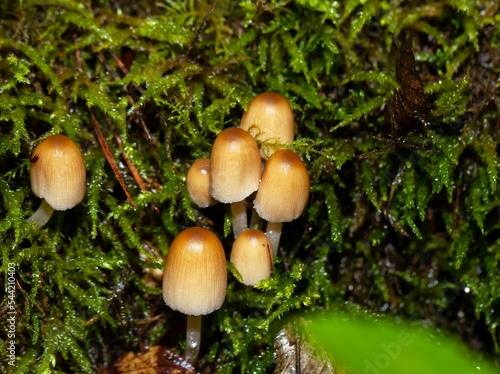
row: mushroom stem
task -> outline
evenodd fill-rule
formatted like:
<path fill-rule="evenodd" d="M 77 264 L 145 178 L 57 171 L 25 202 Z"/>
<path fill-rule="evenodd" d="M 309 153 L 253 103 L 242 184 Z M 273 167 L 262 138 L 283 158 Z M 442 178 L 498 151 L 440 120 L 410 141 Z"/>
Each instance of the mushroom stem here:
<path fill-rule="evenodd" d="M 249 226 L 251 228 L 255 228 L 259 223 L 260 218 L 258 214 L 255 209 L 254 207 L 251 211 L 250 221 Z"/>
<path fill-rule="evenodd" d="M 201 336 L 201 327 L 202 319 L 201 315 L 187 315 L 186 345 L 185 354 L 185 358 L 191 365 L 195 365 L 198 358 L 200 348 Z"/>
<path fill-rule="evenodd" d="M 43 199 L 41 204 L 37 210 L 32 216 L 28 218 L 28 222 L 32 222 L 31 221 L 35 222 L 35 224 L 41 228 L 48 222 L 54 212 L 54 209 L 47 203 L 45 199 Z"/>
<path fill-rule="evenodd" d="M 280 222 L 268 222 L 267 225 L 266 231 L 266 235 L 268 238 L 271 244 L 273 253 L 273 259 L 275 259 L 278 252 L 278 251 L 282 229 L 283 224 Z"/>
<path fill-rule="evenodd" d="M 230 206 L 232 218 L 233 230 L 234 238 L 236 239 L 240 233 L 248 228 L 248 223 L 245 200 L 231 203 Z"/>

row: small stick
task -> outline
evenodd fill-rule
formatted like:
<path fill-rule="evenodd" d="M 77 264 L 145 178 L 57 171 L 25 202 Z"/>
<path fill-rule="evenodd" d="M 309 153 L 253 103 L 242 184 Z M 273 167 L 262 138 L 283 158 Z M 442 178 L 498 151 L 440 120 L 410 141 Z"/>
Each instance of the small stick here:
<path fill-rule="evenodd" d="M 134 179 L 139 188 L 143 191 L 148 191 L 145 183 L 139 172 L 126 152 L 123 147 L 123 143 L 120 136 L 117 133 L 114 137 L 116 143 L 121 150 L 122 156 Z M 152 206 L 156 213 L 160 213 L 159 209 L 156 205 L 152 204 Z"/>
<path fill-rule="evenodd" d="M 88 109 L 90 113 L 92 121 L 94 125 L 94 129 L 98 140 L 105 155 L 108 162 L 127 197 L 132 206 L 136 209 L 137 208 L 129 191 L 126 185 L 122 175 L 114 158 L 104 137 L 100 128 L 99 124 L 94 115 L 90 107 Z"/>
<path fill-rule="evenodd" d="M 79 49 L 76 49 L 75 51 L 75 55 L 76 65 L 77 69 L 81 72 L 83 71 L 82 67 L 81 58 L 81 53 Z M 77 35 L 75 34 L 72 35 L 75 45 L 77 42 Z"/>
<path fill-rule="evenodd" d="M 122 72 L 124 75 L 128 75 L 129 71 L 127 67 L 125 65 L 121 60 L 121 59 L 116 56 L 113 52 L 110 52 L 110 54 L 115 61 L 118 67 Z"/>
<path fill-rule="evenodd" d="M 196 46 L 201 34 L 207 23 L 208 18 L 212 13 L 215 9 L 217 5 L 217 1 L 214 1 L 214 2 L 211 7 L 205 15 L 201 21 L 201 22 L 193 38 L 188 47 L 186 54 L 186 56 L 189 56 Z"/>
<path fill-rule="evenodd" d="M 99 60 L 103 63 L 105 67 L 112 75 L 115 80 L 120 80 L 121 78 L 117 72 L 113 69 L 111 67 L 107 62 L 105 58 L 101 52 L 98 55 Z M 140 122 L 147 139 L 151 142 L 152 138 L 145 122 L 140 113 L 140 107 L 136 111 L 139 117 Z M 121 60 L 116 56 L 112 52 L 111 55 L 124 75 L 128 75 L 128 70 Z M 123 87 L 123 90 L 127 95 L 128 102 L 133 106 L 135 103 L 135 101 L 129 93 L 125 87 Z M 134 84 L 134 87 L 139 88 L 139 92 L 142 94 L 143 93 L 140 89 L 138 85 Z"/>
<path fill-rule="evenodd" d="M 132 162 L 125 150 L 123 148 L 123 143 L 120 136 L 116 133 L 114 136 L 115 141 L 120 149 L 121 149 L 122 156 L 134 179 L 139 187 L 142 191 L 147 191 L 147 188 L 145 187 L 145 183 L 134 164 Z"/>

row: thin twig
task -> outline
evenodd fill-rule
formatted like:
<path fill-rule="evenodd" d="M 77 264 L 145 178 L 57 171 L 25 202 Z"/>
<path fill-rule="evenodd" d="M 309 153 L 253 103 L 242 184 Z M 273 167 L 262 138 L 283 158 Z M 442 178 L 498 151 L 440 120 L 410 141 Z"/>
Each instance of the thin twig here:
<path fill-rule="evenodd" d="M 113 52 L 110 52 L 110 54 L 115 61 L 118 67 L 121 71 L 124 76 L 128 75 L 129 71 L 127 67 L 125 65 L 121 60 L 121 59 L 116 56 Z"/>
<path fill-rule="evenodd" d="M 186 54 L 188 57 L 195 48 L 201 34 L 206 25 L 208 17 L 212 14 L 215 9 L 217 5 L 217 1 L 214 1 L 214 2 L 209 10 L 205 15 L 202 20 L 193 38 L 188 47 Z"/>
<path fill-rule="evenodd" d="M 105 139 L 103 135 L 99 124 L 95 117 L 91 108 L 89 107 L 88 109 L 91 116 L 91 119 L 94 125 L 94 129 L 98 140 L 109 164 L 111 167 L 124 192 L 132 206 L 136 209 L 137 208 L 129 191 L 126 185 L 123 177 L 113 156 Z"/>
<path fill-rule="evenodd" d="M 121 149 L 122 156 L 134 179 L 137 184 L 142 191 L 147 191 L 147 188 L 145 187 L 145 183 L 139 172 L 128 156 L 127 152 L 125 151 L 123 147 L 123 143 L 120 136 L 116 133 L 114 136 L 115 141 L 120 149 Z"/>
<path fill-rule="evenodd" d="M 110 66 L 102 53 L 98 53 L 97 55 L 99 59 L 104 65 L 107 70 L 112 74 L 113 78 L 117 81 L 121 79 L 120 75 Z M 139 108 L 137 108 L 136 113 L 138 116 L 142 127 L 147 139 L 150 141 L 152 140 L 149 130 L 142 116 Z M 128 75 L 128 70 L 121 60 L 115 55 L 112 52 L 111 55 L 124 75 Z M 135 101 L 129 93 L 127 89 L 123 86 L 123 90 L 127 95 L 128 102 L 133 106 L 135 105 Z M 134 87 L 139 90 L 141 94 L 143 93 L 138 85 L 134 84 Z"/>
<path fill-rule="evenodd" d="M 121 150 L 122 156 L 134 179 L 136 183 L 143 192 L 150 191 L 146 188 L 146 184 L 135 166 L 125 150 L 124 150 L 122 141 L 119 135 L 114 135 L 115 141 Z M 151 205 L 156 213 L 160 213 L 159 208 L 154 204 Z"/>
<path fill-rule="evenodd" d="M 75 52 L 75 57 L 76 65 L 77 69 L 81 72 L 83 71 L 81 59 L 81 53 L 79 49 L 76 49 Z M 76 34 L 74 34 L 72 35 L 74 43 L 75 44 L 76 44 L 78 39 Z"/>

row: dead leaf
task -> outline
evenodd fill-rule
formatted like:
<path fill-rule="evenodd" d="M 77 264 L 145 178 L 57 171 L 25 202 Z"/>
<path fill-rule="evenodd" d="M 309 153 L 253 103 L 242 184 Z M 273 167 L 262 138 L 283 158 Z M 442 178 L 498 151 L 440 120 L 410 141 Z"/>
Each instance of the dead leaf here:
<path fill-rule="evenodd" d="M 298 374 L 302 373 L 313 374 L 335 374 L 333 367 L 325 353 L 318 347 L 313 346 L 304 336 L 302 336 L 292 324 L 287 324 L 277 335 L 274 344 L 276 352 L 275 365 L 274 374 Z"/>
<path fill-rule="evenodd" d="M 415 58 L 412 49 L 412 37 L 410 34 L 400 47 L 395 39 L 395 44 L 397 48 L 396 63 L 396 81 L 400 87 L 398 91 L 396 91 L 391 100 L 386 113 L 385 120 L 390 127 L 392 135 L 396 136 L 422 130 L 421 128 L 426 126 L 426 118 L 429 108 L 426 95 L 423 88 L 423 84 L 415 66 Z"/>
<path fill-rule="evenodd" d="M 176 354 L 161 346 L 154 346 L 144 353 L 137 354 L 133 352 L 129 352 L 120 357 L 112 366 L 111 368 L 103 371 L 103 374 L 131 374 L 135 373 L 140 374 L 196 374 L 194 367 L 184 360 L 184 358 Z"/>

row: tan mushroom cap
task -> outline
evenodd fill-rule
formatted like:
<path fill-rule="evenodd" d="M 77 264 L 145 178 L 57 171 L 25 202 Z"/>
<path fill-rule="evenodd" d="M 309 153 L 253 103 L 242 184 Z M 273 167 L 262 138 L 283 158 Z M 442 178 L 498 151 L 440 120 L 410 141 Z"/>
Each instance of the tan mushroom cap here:
<path fill-rule="evenodd" d="M 308 201 L 310 183 L 310 179 L 306 168 L 299 156 L 290 150 L 279 150 L 272 155 L 266 162 L 259 189 L 254 202 L 254 206 L 256 211 L 260 217 L 270 222 L 289 222 L 299 217 L 302 213 Z"/>
<path fill-rule="evenodd" d="M 203 315 L 208 314 L 220 308 L 224 301 L 226 292 L 227 280 L 226 260 L 223 247 L 216 235 L 207 229 L 198 227 L 192 227 L 181 232 L 172 242 L 166 258 L 163 280 L 163 297 L 166 304 L 173 309 L 188 315 Z"/>
<path fill-rule="evenodd" d="M 211 194 L 216 200 L 225 203 L 232 203 L 242 201 L 252 193 L 258 189 L 261 173 L 261 167 L 262 163 L 257 143 L 253 137 L 245 130 L 238 128 L 229 128 L 221 132 L 214 141 L 210 158 L 211 162 L 210 188 Z"/>
<path fill-rule="evenodd" d="M 86 174 L 85 167 L 82 155 L 76 143 L 64 135 L 54 135 L 41 142 L 34 150 L 31 157 L 31 165 L 30 174 L 32 191 L 37 197 L 44 198 L 47 203 L 55 210 L 65 210 L 70 209 L 81 202 L 85 195 L 86 187 Z"/>
<path fill-rule="evenodd" d="M 204 208 L 211 206 L 218 202 L 210 195 L 210 159 L 206 158 L 202 158 L 195 161 L 190 167 L 186 175 L 186 186 L 189 194 L 193 202 L 199 207 Z"/>
<path fill-rule="evenodd" d="M 243 116 L 239 127 L 250 132 L 256 139 L 262 142 L 270 141 L 279 144 L 284 144 L 294 139 L 294 121 L 292 108 L 287 100 L 281 94 L 274 92 L 264 92 L 253 99 L 250 104 L 248 109 Z M 261 145 L 261 154 L 263 158 L 267 158 L 276 150 L 271 146 Z"/>
<path fill-rule="evenodd" d="M 273 258 L 271 244 L 267 236 L 261 230 L 255 229 L 247 229 L 240 234 L 236 239 L 233 244 L 230 256 L 230 260 L 239 272 L 245 285 L 253 286 L 261 281 L 270 277 L 273 265 Z"/>

